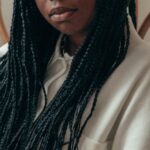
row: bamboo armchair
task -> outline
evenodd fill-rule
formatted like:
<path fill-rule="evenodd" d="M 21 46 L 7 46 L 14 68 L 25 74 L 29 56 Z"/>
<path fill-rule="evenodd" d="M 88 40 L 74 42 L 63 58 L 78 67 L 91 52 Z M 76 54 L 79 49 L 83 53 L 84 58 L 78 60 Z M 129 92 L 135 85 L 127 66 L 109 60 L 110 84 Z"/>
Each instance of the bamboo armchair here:
<path fill-rule="evenodd" d="M 4 23 L 2 13 L 1 4 L 1 0 L 0 3 L 0 39 L 1 39 L 3 43 L 5 43 L 9 41 L 9 37 Z"/>
<path fill-rule="evenodd" d="M 150 27 L 150 11 L 149 13 L 142 24 L 138 32 L 142 39 L 143 38 L 144 38 Z"/>

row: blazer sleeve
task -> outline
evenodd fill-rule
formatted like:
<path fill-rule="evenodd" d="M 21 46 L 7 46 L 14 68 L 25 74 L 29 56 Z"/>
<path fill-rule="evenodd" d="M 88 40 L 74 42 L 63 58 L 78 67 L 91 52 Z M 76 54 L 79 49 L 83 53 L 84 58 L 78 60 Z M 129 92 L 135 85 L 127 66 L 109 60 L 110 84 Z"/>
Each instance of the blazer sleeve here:
<path fill-rule="evenodd" d="M 138 82 L 133 90 L 132 94 L 130 96 L 130 100 L 127 105 L 122 118 L 116 132 L 112 145 L 112 150 L 149 150 L 150 148 L 150 69 L 147 69 L 143 74 L 141 78 Z"/>

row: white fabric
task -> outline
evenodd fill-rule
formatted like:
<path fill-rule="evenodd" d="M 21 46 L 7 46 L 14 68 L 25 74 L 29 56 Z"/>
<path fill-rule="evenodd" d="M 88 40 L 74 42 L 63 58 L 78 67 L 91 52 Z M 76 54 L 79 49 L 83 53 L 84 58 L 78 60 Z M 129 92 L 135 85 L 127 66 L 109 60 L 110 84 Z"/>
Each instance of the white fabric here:
<path fill-rule="evenodd" d="M 125 59 L 112 74 L 106 82 L 98 96 L 98 99 L 96 107 L 92 117 L 89 121 L 87 125 L 84 130 L 79 143 L 79 150 L 150 150 L 150 88 L 150 45 L 145 42 L 139 37 L 134 28 L 130 17 L 129 16 L 130 26 L 130 30 L 131 34 L 130 39 L 130 43 L 127 55 Z M 54 96 L 66 78 L 69 70 L 72 59 L 67 53 L 62 57 L 59 50 L 59 46 L 61 37 L 61 35 L 56 45 L 55 53 L 53 59 L 49 63 L 47 67 L 47 71 L 45 77 L 45 88 L 48 95 L 50 101 Z M 39 97 L 39 105 L 37 111 L 37 117 L 43 109 L 44 103 L 44 96 L 41 90 Z M 91 106 L 91 101 L 90 101 L 84 113 L 84 117 L 89 113 Z M 67 146 L 64 146 L 63 150 L 67 150 Z M 67 142 L 67 135 L 70 133 L 67 133 L 66 138 Z"/>
<path fill-rule="evenodd" d="M 0 59 L 2 57 L 7 53 L 8 49 L 8 43 L 4 44 L 4 45 L 0 47 Z"/>
<path fill-rule="evenodd" d="M 56 47 L 55 53 L 53 59 L 49 61 L 47 68 L 47 71 L 45 76 L 44 85 L 49 102 L 55 95 L 67 76 L 68 72 L 69 71 L 71 62 L 73 57 L 71 57 L 67 54 L 69 53 L 63 53 L 64 57 L 62 57 L 62 56 L 59 49 L 59 45 L 62 35 L 61 35 L 57 42 Z M 39 114 L 40 114 L 44 107 L 45 103 L 44 98 L 44 94 L 42 89 L 39 95 L 39 103 L 36 118 L 37 118 Z"/>

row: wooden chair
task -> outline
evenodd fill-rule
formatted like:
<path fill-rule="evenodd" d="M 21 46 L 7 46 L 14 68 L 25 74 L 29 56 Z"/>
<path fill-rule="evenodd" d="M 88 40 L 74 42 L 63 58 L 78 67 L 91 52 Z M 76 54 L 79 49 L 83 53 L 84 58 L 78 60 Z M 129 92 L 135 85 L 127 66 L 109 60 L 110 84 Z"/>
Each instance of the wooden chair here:
<path fill-rule="evenodd" d="M 3 44 L 4 43 L 5 43 L 9 41 L 9 37 L 5 26 L 4 23 L 2 14 L 1 5 L 1 0 L 0 2 L 0 38 Z"/>
<path fill-rule="evenodd" d="M 149 13 L 142 24 L 138 32 L 142 39 L 143 38 L 144 38 L 150 27 L 150 11 Z"/>

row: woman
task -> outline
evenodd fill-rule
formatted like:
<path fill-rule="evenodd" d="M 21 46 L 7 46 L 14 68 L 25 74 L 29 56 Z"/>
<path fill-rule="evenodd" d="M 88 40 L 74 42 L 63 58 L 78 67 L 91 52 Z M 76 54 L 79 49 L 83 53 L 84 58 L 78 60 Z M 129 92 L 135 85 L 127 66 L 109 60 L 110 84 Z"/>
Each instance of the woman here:
<path fill-rule="evenodd" d="M 136 26 L 134 1 L 124 0 L 59 0 L 14 0 L 14 9 L 10 40 L 8 45 L 4 45 L 1 49 L 0 80 L 1 78 L 0 95 L 0 150 L 77 150 L 145 150 L 149 149 L 150 132 L 150 121 L 149 117 L 150 103 L 149 95 L 150 81 L 150 48 L 137 34 L 134 28 Z M 127 8 L 129 8 L 132 19 L 127 12 Z"/>

